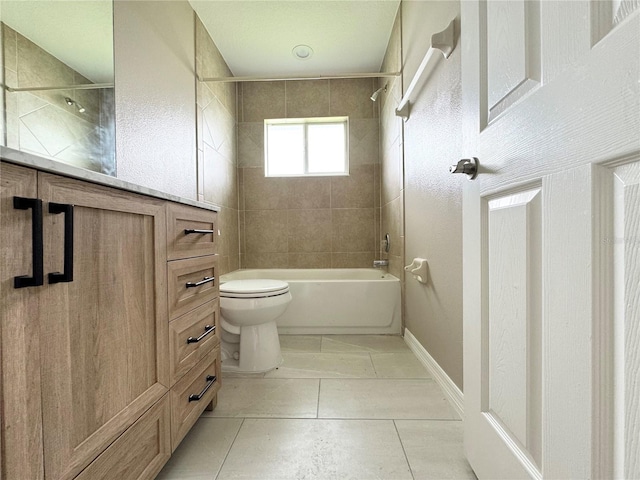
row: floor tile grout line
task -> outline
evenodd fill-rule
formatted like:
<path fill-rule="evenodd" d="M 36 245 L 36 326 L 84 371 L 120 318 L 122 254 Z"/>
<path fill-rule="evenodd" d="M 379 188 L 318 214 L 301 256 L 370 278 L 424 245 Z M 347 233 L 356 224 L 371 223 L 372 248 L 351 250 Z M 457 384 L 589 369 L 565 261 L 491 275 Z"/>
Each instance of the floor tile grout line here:
<path fill-rule="evenodd" d="M 397 426 L 395 418 L 393 421 L 394 428 L 396 432 L 399 441 L 410 473 L 413 480 L 414 479 L 415 480 L 415 476 L 406 452 L 405 447 L 400 434 Z"/>
<path fill-rule="evenodd" d="M 450 418 L 430 418 L 408 417 L 406 418 L 370 417 L 314 417 L 310 416 L 306 417 L 268 416 L 261 416 L 248 415 L 244 416 L 237 416 L 227 417 L 221 416 L 217 417 L 209 416 L 200 418 L 223 419 L 240 419 L 244 420 L 248 419 L 257 420 L 335 420 L 358 421 L 362 420 L 371 421 L 414 421 L 437 422 L 462 422 L 462 419 Z"/>
<path fill-rule="evenodd" d="M 319 413 L 320 397 L 322 381 L 322 378 L 320 378 L 318 382 L 318 394 L 316 408 L 316 419 L 319 419 Z"/>
<path fill-rule="evenodd" d="M 222 461 L 214 479 L 212 480 L 216 480 L 219 476 L 222 470 L 230 452 L 238 436 L 240 431 L 244 424 L 247 417 L 243 417 L 240 425 L 224 457 L 223 461 Z"/>

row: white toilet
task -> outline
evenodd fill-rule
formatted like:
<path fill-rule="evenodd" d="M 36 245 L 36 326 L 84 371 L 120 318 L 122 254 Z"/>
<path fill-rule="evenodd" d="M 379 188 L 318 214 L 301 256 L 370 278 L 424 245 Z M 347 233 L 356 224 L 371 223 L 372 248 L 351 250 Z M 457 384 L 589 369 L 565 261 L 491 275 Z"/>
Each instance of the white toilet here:
<path fill-rule="evenodd" d="M 250 372 L 256 373 L 269 371 L 283 363 L 276 324 L 276 319 L 285 311 L 292 299 L 287 282 L 267 279 L 255 279 L 253 280 L 233 280 L 220 285 L 220 303 L 222 335 L 221 354 L 223 371 Z"/>

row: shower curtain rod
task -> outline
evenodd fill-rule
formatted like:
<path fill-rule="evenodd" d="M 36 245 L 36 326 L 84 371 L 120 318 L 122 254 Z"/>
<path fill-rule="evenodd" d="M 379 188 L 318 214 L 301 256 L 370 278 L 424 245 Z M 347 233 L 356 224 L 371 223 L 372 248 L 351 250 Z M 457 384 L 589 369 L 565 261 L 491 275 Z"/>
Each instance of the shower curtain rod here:
<path fill-rule="evenodd" d="M 224 83 L 247 82 L 275 81 L 304 80 L 344 79 L 367 78 L 375 78 L 396 77 L 400 76 L 402 72 L 378 72 L 374 73 L 367 73 L 345 74 L 329 75 L 291 76 L 271 77 L 249 76 L 199 78 L 199 81 L 204 82 L 220 82 Z"/>
<path fill-rule="evenodd" d="M 103 89 L 109 88 L 113 88 L 114 84 L 109 84 L 105 83 L 103 84 L 90 84 L 68 85 L 64 86 L 42 87 L 23 87 L 17 88 L 6 86 L 5 85 L 5 89 L 9 92 L 24 92 L 39 91 L 62 90 L 67 90 L 71 89 L 76 90 Z"/>

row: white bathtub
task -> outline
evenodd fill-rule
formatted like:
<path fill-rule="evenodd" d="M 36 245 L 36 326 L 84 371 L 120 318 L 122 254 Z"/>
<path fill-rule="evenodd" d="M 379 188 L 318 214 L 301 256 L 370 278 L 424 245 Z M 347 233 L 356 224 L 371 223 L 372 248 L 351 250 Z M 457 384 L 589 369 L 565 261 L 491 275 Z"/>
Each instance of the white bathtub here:
<path fill-rule="evenodd" d="M 400 279 L 381 270 L 371 269 L 249 269 L 235 271 L 220 277 L 221 282 L 244 279 L 275 279 L 289 282 L 292 301 L 287 310 L 277 321 L 278 331 L 282 334 L 401 334 Z"/>

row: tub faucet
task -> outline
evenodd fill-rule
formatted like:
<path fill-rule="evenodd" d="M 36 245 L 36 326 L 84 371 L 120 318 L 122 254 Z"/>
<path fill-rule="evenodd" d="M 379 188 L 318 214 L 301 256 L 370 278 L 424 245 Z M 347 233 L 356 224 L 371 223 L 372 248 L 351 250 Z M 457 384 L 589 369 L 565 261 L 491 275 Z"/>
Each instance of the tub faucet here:
<path fill-rule="evenodd" d="M 388 267 L 389 263 L 389 261 L 387 260 L 374 260 L 373 263 L 373 268 L 379 268 Z"/>

